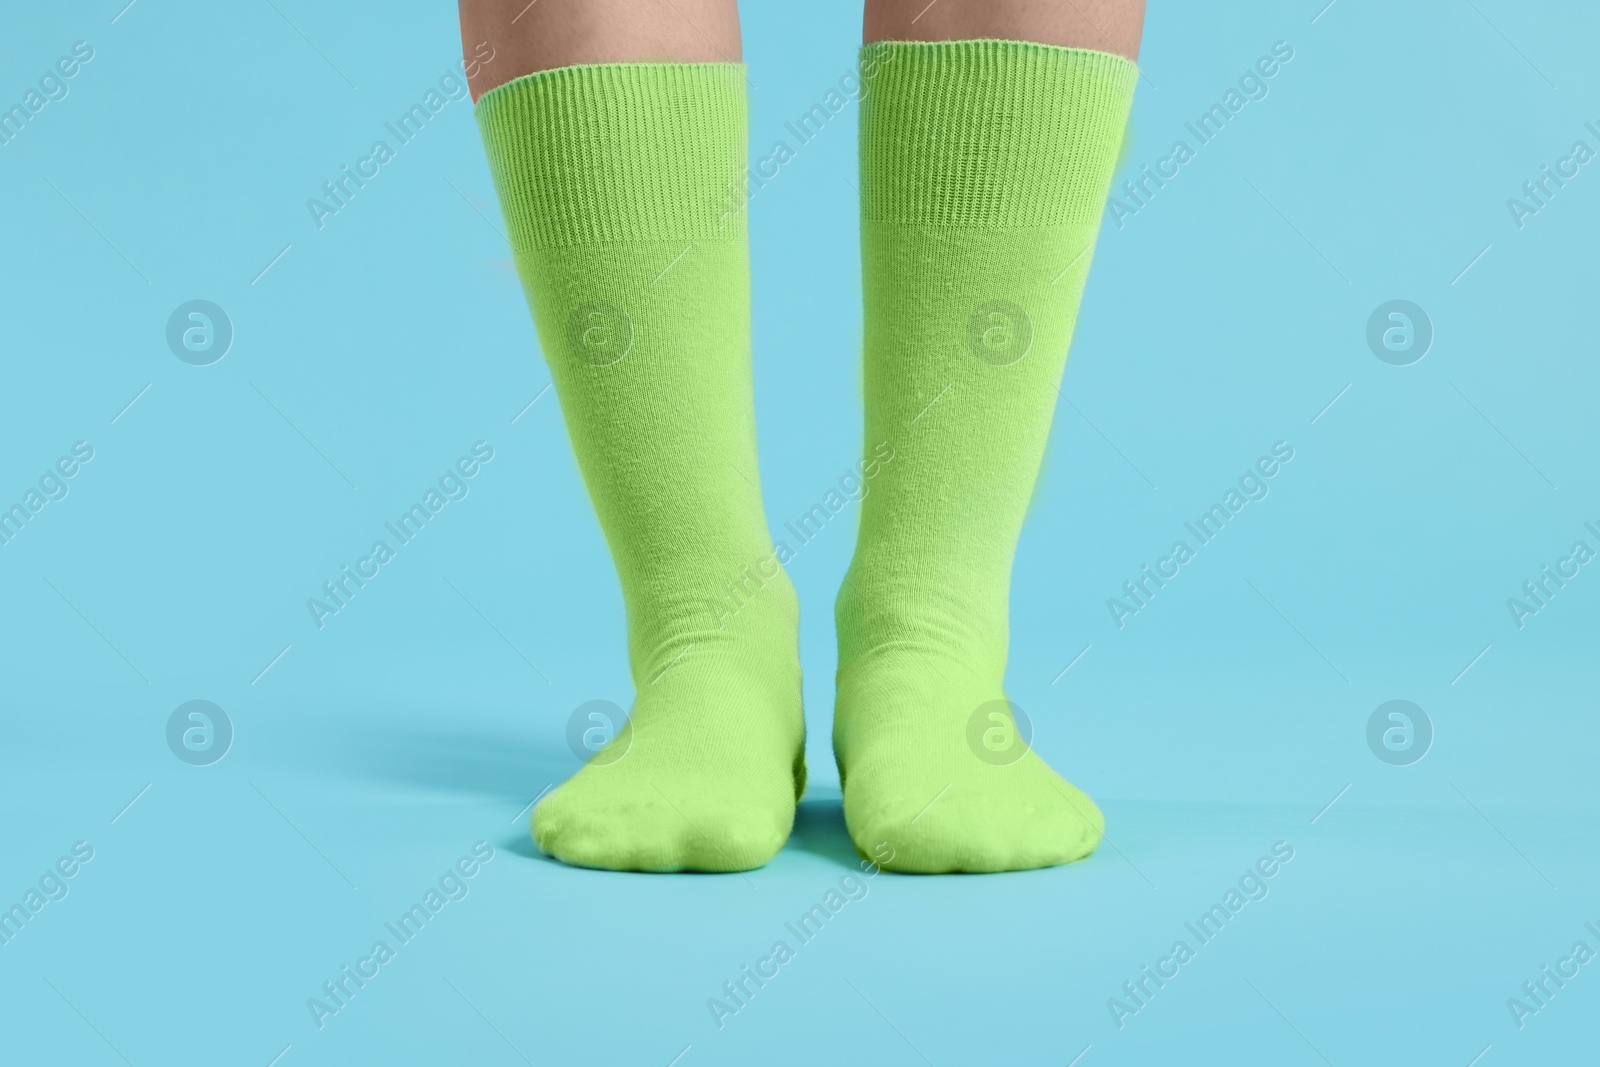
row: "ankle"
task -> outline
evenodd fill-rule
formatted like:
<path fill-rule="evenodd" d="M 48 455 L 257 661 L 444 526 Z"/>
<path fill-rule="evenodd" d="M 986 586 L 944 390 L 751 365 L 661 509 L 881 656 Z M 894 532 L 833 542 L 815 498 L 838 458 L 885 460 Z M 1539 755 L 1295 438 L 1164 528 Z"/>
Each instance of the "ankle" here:
<path fill-rule="evenodd" d="M 771 648 L 775 654 L 795 656 L 798 634 L 799 602 L 792 584 L 781 568 L 761 570 L 751 565 L 736 572 L 715 571 L 718 577 L 691 582 L 643 584 L 628 598 L 629 641 L 633 662 L 648 674 L 684 657 L 714 655 L 720 650 L 737 650 L 745 657 L 754 649 Z"/>
<path fill-rule="evenodd" d="M 865 574 L 858 576 L 853 566 L 841 587 L 835 606 L 841 670 L 870 656 L 875 659 L 904 656 L 955 669 L 964 674 L 983 672 L 993 663 L 1004 664 L 1008 638 L 1005 602 L 995 603 L 992 596 L 969 595 L 947 583 L 924 579 L 886 579 Z"/>

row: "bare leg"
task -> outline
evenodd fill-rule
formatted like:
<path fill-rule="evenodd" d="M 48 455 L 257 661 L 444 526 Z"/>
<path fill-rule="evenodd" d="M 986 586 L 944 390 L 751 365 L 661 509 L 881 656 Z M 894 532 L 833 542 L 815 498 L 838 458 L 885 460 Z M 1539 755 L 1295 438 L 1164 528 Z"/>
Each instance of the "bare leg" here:
<path fill-rule="evenodd" d="M 661 61 L 692 62 L 740 62 L 740 36 L 736 0 L 458 0 L 464 53 L 469 63 L 469 80 L 474 102 L 492 88 L 526 74 L 569 65 Z M 473 50 L 486 42 L 495 60 L 487 63 Z"/>
<path fill-rule="evenodd" d="M 936 0 L 930 5 L 927 0 L 866 0 L 864 38 L 868 43 L 887 40 L 914 41 L 937 41 L 987 38 L 1030 41 L 1058 46 L 1094 49 L 1137 59 L 1144 16 L 1145 0 Z"/>

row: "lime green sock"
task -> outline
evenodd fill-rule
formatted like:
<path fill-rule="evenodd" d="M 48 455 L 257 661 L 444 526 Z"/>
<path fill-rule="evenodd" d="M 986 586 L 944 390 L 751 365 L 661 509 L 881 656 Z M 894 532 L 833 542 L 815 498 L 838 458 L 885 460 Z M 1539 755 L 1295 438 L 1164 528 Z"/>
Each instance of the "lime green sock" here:
<path fill-rule="evenodd" d="M 629 727 L 536 808 L 531 824 L 541 849 L 569 863 L 614 869 L 730 871 L 760 867 L 788 837 L 804 774 L 796 598 L 775 559 L 759 493 L 751 377 L 748 248 L 742 213 L 724 216 L 747 162 L 743 69 L 734 64 L 644 64 L 569 67 L 531 74 L 486 93 L 476 111 L 519 270 L 580 467 L 616 563 L 627 608 L 630 663 L 636 694 Z"/>
<path fill-rule="evenodd" d="M 893 448 L 863 501 L 858 546 L 836 606 L 840 652 L 834 738 L 850 832 L 859 849 L 891 869 L 926 872 L 1013 870 L 1065 863 L 1093 851 L 1104 822 L 1093 801 L 1053 772 L 1018 736 L 1002 688 L 1008 644 L 1008 592 L 1014 550 L 1042 458 L 1080 297 L 1136 79 L 1133 63 L 1107 53 L 983 39 L 938 43 L 881 43 L 863 49 L 864 69 L 874 74 L 861 113 L 861 172 L 867 450 Z"/>

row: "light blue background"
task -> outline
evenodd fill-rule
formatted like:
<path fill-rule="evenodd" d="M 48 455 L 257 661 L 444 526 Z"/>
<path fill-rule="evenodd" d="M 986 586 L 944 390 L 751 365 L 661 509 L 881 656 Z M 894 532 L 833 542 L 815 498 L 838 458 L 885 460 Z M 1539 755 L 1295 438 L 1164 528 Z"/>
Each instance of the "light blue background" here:
<path fill-rule="evenodd" d="M 1600 923 L 1595 705 L 1600 568 L 1589 566 L 1519 631 L 1505 602 L 1600 521 L 1595 432 L 1595 251 L 1600 164 L 1590 164 L 1519 230 L 1505 202 L 1600 123 L 1594 8 L 1569 2 L 1152 4 L 1123 180 L 1158 158 L 1278 40 L 1295 58 L 1138 214 L 1102 231 L 1044 476 L 1017 558 L 1009 692 L 1034 718 L 1040 752 L 1105 806 L 1109 842 L 1067 869 L 987 877 L 879 877 L 719 1032 L 705 1003 L 854 866 L 827 743 L 834 661 L 830 603 L 851 548 L 852 514 L 798 555 L 813 786 L 786 851 L 749 876 L 652 877 L 571 870 L 538 857 L 523 829 L 529 801 L 575 769 L 564 724 L 584 700 L 629 701 L 619 593 L 553 402 L 534 342 L 468 103 L 452 102 L 320 231 L 304 204 L 457 62 L 453 5 L 97 3 L 12 6 L 0 20 L 0 103 L 9 106 L 80 39 L 95 56 L 0 154 L 5 222 L 0 502 L 17 500 L 79 439 L 95 456 L 0 554 L 1 904 L 10 904 L 80 839 L 95 855 L 0 953 L 3 1059 L 81 1064 L 592 1063 L 1017 1063 L 1548 1064 L 1593 1048 L 1600 965 L 1592 962 L 1519 1031 L 1505 1002 Z M 807 510 L 858 458 L 860 320 L 852 104 L 752 201 L 757 393 L 767 508 L 775 526 Z M 756 155 L 853 68 L 860 5 L 744 4 Z M 304 604 L 479 439 L 495 460 L 321 631 Z M 1104 603 L 1280 439 L 1295 459 L 1121 631 Z M 496 858 L 321 1031 L 305 1004 L 479 839 Z M 1296 854 L 1229 926 L 1119 1031 L 1107 1002 L 1280 839 Z M 163 339 L 172 309 L 196 297 L 221 304 L 237 332 L 227 358 L 203 368 L 178 361 Z M 223 761 L 196 768 L 174 759 L 163 734 L 173 708 L 195 698 L 225 707 L 237 734 Z M 1395 297 L 1421 304 L 1437 334 L 1420 363 L 1391 367 L 1366 348 L 1367 316 Z M 1364 740 L 1372 709 L 1399 697 L 1425 708 L 1437 736 L 1421 763 L 1387 766 Z"/>

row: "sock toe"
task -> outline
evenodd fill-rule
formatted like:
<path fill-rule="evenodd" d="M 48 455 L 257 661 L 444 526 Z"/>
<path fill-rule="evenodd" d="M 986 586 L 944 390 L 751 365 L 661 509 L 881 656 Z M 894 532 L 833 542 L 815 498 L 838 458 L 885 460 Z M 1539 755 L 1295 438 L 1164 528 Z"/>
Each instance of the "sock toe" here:
<path fill-rule="evenodd" d="M 1070 863 L 1091 853 L 1103 835 L 1104 816 L 1090 799 L 1035 758 L 1031 766 L 1011 768 L 981 767 L 953 782 L 934 799 L 921 769 L 908 766 L 902 774 L 854 774 L 846 792 L 845 815 L 853 839 L 864 856 L 893 856 L 877 861 L 883 869 L 908 873 L 985 872 L 1032 869 Z"/>
<path fill-rule="evenodd" d="M 534 840 L 546 854 L 579 867 L 656 872 L 686 871 L 727 872 L 750 870 L 767 864 L 783 846 L 792 828 L 794 813 L 791 781 L 764 774 L 758 778 L 726 773 L 707 778 L 654 773 L 641 763 L 636 774 L 622 773 L 620 765 L 578 775 L 537 805 L 530 820 Z"/>

